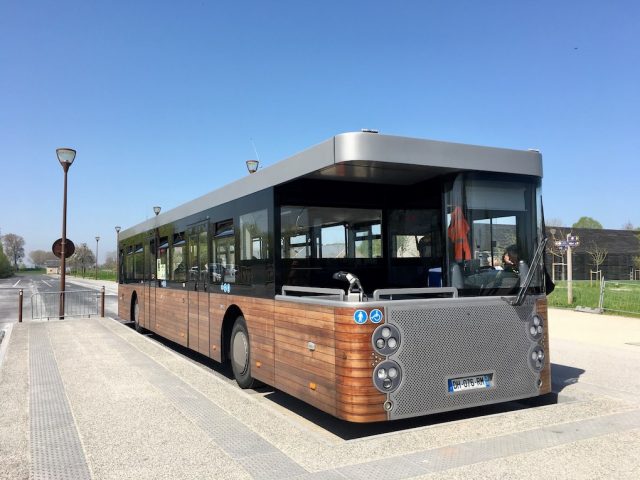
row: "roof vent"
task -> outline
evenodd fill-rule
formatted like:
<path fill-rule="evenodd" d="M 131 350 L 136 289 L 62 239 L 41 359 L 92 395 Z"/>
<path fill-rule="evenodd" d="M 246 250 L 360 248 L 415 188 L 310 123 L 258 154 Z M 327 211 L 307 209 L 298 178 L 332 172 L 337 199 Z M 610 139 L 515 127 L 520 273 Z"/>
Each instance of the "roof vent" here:
<path fill-rule="evenodd" d="M 365 133 L 371 133 L 378 134 L 379 132 L 379 130 L 375 129 L 366 129 L 364 128 L 360 130 L 362 131 L 360 132 Z"/>

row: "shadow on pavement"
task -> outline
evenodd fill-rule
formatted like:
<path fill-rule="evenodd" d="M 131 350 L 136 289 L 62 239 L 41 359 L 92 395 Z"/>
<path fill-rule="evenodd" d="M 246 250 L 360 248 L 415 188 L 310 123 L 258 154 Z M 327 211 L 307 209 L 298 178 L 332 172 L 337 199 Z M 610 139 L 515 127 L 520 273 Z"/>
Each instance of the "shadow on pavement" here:
<path fill-rule="evenodd" d="M 551 367 L 552 385 L 554 392 L 560 393 L 565 388 L 570 385 L 577 383 L 581 375 L 585 373 L 586 370 L 570 366 L 552 363 Z"/>
<path fill-rule="evenodd" d="M 344 421 L 331 416 L 308 404 L 270 386 L 263 385 L 246 392 L 260 394 L 265 399 L 284 408 L 344 440 L 353 440 L 377 435 L 444 423 L 515 411 L 558 403 L 558 393 L 552 393 L 533 398 L 437 414 L 414 418 L 368 424 L 361 424 Z M 207 368 L 229 380 L 231 384 L 235 386 L 235 381 L 230 367 L 219 363 L 205 356 L 157 335 L 152 333 L 145 333 L 149 338 L 169 348 L 195 363 Z M 123 322 L 126 324 L 133 328 L 133 322 Z"/>

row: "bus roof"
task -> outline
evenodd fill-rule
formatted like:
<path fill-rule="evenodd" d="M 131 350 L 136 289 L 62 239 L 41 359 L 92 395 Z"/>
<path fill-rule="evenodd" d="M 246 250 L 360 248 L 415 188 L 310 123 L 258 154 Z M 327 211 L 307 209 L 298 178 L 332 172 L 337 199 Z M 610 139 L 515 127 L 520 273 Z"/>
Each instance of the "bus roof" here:
<path fill-rule="evenodd" d="M 413 184 L 447 172 L 464 171 L 480 171 L 509 173 L 542 177 L 542 158 L 539 152 L 470 145 L 365 132 L 353 132 L 340 134 L 290 157 L 242 178 L 175 208 L 122 231 L 119 238 L 124 239 L 174 221 L 264 189 L 302 178 L 308 178 L 373 183 L 389 183 L 399 185 Z"/>

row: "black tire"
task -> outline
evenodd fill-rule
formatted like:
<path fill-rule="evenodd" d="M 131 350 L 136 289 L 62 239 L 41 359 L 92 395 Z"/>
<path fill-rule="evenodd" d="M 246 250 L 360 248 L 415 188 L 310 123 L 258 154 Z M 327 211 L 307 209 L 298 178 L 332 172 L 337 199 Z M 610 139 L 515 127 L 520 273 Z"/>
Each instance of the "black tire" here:
<path fill-rule="evenodd" d="M 234 323 L 231 334 L 229 348 L 229 357 L 235 379 L 239 386 L 244 389 L 252 388 L 255 382 L 251 374 L 251 355 L 249 337 L 248 331 L 244 317 L 239 316 Z"/>
<path fill-rule="evenodd" d="M 140 333 L 144 332 L 141 326 L 139 322 L 139 306 L 137 296 L 133 296 L 135 297 L 132 299 L 131 312 L 131 317 L 134 323 L 135 330 Z"/>

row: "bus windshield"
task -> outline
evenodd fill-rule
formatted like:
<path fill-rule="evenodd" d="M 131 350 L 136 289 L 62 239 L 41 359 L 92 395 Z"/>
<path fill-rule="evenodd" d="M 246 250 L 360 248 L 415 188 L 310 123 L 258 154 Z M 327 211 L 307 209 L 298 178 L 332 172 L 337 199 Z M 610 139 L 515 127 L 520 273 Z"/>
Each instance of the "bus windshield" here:
<path fill-rule="evenodd" d="M 508 178 L 499 175 L 464 173 L 456 176 L 454 180 L 445 185 L 447 263 L 450 285 L 459 289 L 462 296 L 480 295 L 513 294 L 520 288 L 529 269 L 539 234 L 539 227 L 536 213 L 538 201 L 537 196 L 539 181 Z M 541 284 L 540 276 L 536 275 L 531 285 L 539 289 Z"/>

